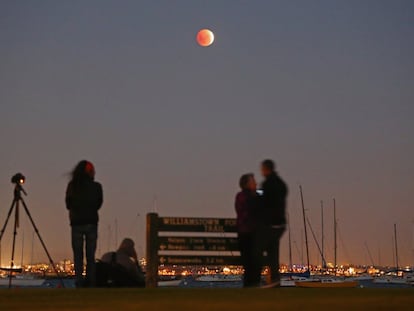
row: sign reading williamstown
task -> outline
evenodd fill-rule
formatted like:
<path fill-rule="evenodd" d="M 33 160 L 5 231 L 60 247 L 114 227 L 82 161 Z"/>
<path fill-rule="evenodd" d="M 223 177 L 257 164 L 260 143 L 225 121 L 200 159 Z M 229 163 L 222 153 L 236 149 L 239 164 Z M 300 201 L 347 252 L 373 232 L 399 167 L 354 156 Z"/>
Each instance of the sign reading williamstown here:
<path fill-rule="evenodd" d="M 158 214 L 151 213 L 147 215 L 147 285 L 149 287 L 156 287 L 158 280 L 158 271 L 159 265 L 208 266 L 240 265 L 240 254 L 238 244 L 238 240 L 234 237 L 236 233 L 236 219 L 168 217 L 158 217 Z"/>
<path fill-rule="evenodd" d="M 158 227 L 159 231 L 169 231 L 192 232 L 234 232 L 236 228 L 236 223 L 235 219 L 228 219 L 206 218 L 194 218 L 172 217 L 163 217 L 159 218 L 159 222 Z"/>

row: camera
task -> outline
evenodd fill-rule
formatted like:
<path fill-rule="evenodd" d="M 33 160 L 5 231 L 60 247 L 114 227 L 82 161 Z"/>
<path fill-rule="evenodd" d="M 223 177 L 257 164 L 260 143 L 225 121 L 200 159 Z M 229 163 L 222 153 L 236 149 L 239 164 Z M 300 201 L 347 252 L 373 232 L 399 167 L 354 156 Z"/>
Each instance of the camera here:
<path fill-rule="evenodd" d="M 25 179 L 26 179 L 24 175 L 20 173 L 15 174 L 11 179 L 11 181 L 14 185 L 15 184 L 21 185 L 25 183 Z"/>

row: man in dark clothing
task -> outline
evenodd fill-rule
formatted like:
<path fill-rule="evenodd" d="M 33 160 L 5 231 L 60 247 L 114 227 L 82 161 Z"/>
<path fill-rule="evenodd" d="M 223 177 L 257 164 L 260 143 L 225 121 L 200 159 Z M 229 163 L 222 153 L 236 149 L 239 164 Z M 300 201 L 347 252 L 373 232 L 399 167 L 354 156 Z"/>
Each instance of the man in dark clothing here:
<path fill-rule="evenodd" d="M 266 287 L 276 287 L 280 286 L 279 259 L 279 250 L 280 240 L 286 228 L 286 217 L 285 213 L 286 207 L 286 199 L 288 192 L 288 187 L 275 171 L 275 163 L 271 160 L 264 160 L 261 166 L 262 174 L 265 179 L 262 185 L 262 189 L 263 193 L 262 198 L 262 206 L 264 227 L 263 228 L 263 251 L 267 253 L 267 260 L 270 270 L 271 281 Z"/>
<path fill-rule="evenodd" d="M 69 211 L 70 223 L 72 231 L 72 247 L 74 255 L 74 261 L 77 287 L 86 287 L 84 286 L 94 287 L 96 279 L 95 255 L 97 244 L 97 239 L 98 211 L 101 207 L 103 202 L 103 193 L 101 184 L 94 181 L 95 171 L 93 164 L 87 161 L 80 161 L 72 173 L 72 178 L 68 185 L 66 193 L 66 206 Z M 86 281 L 83 277 L 84 253 L 84 243 L 86 246 L 86 259 L 87 263 L 86 276 Z"/>
<path fill-rule="evenodd" d="M 242 263 L 244 270 L 244 287 L 255 287 L 260 285 L 261 269 L 262 267 L 260 257 L 261 257 L 260 250 L 258 243 L 258 213 L 259 203 L 258 196 L 256 192 L 256 182 L 253 174 L 245 174 L 240 179 L 239 183 L 241 190 L 236 196 L 235 203 L 235 207 L 237 215 L 237 226 L 239 245 Z"/>

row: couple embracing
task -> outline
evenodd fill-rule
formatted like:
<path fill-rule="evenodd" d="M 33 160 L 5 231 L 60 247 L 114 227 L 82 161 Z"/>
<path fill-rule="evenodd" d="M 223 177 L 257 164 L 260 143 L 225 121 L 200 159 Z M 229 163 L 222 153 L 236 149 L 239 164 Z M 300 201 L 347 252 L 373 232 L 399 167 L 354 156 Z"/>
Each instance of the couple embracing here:
<path fill-rule="evenodd" d="M 275 163 L 271 160 L 266 160 L 261 163 L 261 170 L 264 180 L 259 191 L 253 174 L 246 174 L 241 177 L 239 183 L 241 190 L 237 195 L 235 205 L 237 216 L 237 225 L 239 244 L 241 255 L 242 264 L 244 268 L 244 287 L 259 287 L 261 282 L 261 273 L 263 266 L 268 266 L 270 273 L 270 282 L 263 287 L 267 288 L 280 287 L 279 259 L 279 250 L 280 240 L 286 228 L 286 218 L 285 214 L 288 189 L 286 184 L 275 171 Z"/>

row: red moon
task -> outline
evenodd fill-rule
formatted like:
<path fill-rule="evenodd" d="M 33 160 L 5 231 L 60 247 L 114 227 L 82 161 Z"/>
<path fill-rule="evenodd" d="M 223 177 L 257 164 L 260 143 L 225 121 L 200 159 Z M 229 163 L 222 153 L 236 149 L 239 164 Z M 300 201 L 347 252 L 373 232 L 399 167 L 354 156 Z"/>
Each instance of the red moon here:
<path fill-rule="evenodd" d="M 207 29 L 201 29 L 197 34 L 196 38 L 197 42 L 200 46 L 205 47 L 210 46 L 214 41 L 214 34 L 211 30 Z"/>

